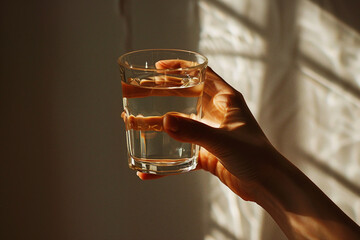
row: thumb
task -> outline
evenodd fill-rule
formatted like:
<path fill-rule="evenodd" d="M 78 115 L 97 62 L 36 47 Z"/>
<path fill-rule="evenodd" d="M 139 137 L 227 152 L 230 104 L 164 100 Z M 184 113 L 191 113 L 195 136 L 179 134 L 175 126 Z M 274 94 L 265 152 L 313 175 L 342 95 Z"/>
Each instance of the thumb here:
<path fill-rule="evenodd" d="M 190 118 L 184 117 L 174 114 L 169 114 L 169 113 L 164 116 L 163 123 L 164 131 L 168 133 L 171 137 L 179 141 L 193 143 L 201 146 L 205 148 L 210 152 L 216 154 L 221 149 L 223 134 L 221 133 L 221 129 L 211 127 L 205 124 Z"/>

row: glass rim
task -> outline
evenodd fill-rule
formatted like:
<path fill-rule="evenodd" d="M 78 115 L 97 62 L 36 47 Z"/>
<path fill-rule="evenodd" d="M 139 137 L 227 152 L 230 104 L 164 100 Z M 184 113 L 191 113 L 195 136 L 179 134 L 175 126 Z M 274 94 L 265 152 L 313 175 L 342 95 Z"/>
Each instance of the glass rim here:
<path fill-rule="evenodd" d="M 181 71 L 192 70 L 200 68 L 204 68 L 207 66 L 208 62 L 208 58 L 201 54 L 194 51 L 185 50 L 179 49 L 141 49 L 143 50 L 138 50 L 132 51 L 125 53 L 118 58 L 118 63 L 119 65 L 129 69 L 144 71 L 164 72 L 171 71 Z M 164 69 L 148 68 L 137 66 L 131 66 L 127 63 L 126 63 L 122 60 L 127 56 L 138 53 L 145 52 L 150 52 L 153 51 L 157 51 L 161 52 L 170 51 L 177 52 L 188 53 L 202 57 L 204 59 L 204 63 L 198 64 L 194 66 L 183 68 L 170 68 Z"/>

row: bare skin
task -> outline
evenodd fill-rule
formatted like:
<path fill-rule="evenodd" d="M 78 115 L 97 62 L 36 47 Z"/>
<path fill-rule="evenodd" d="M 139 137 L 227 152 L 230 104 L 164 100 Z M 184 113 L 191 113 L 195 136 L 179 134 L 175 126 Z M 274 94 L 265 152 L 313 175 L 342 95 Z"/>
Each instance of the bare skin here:
<path fill-rule="evenodd" d="M 200 151 L 198 168 L 208 171 L 217 177 L 236 194 L 245 200 L 255 202 L 265 209 L 274 219 L 289 239 L 360 239 L 360 227 L 347 216 L 308 178 L 287 159 L 274 148 L 265 135 L 250 111 L 242 95 L 228 84 L 208 67 L 203 96 L 203 110 L 204 116 L 201 122 L 173 113 L 169 113 L 159 119 L 157 123 L 161 125 L 161 130 L 166 132 L 172 137 L 180 141 L 194 143 L 202 146 Z M 184 63 L 176 60 L 163 61 L 156 67 L 161 68 L 169 67 L 173 68 L 184 67 Z M 139 178 L 143 180 L 159 178 L 161 176 L 142 173 L 138 173 Z M 131 120 L 136 123 L 136 118 Z"/>

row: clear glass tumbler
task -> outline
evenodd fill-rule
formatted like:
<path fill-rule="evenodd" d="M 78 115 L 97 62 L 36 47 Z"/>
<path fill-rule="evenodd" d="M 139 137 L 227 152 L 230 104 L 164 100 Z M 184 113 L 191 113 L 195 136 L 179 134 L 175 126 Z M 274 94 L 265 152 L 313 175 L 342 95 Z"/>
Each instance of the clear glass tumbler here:
<path fill-rule="evenodd" d="M 150 49 L 136 51 L 124 54 L 118 60 L 120 68 L 124 111 L 122 115 L 125 122 L 128 154 L 130 168 L 142 172 L 154 174 L 170 174 L 190 171 L 196 167 L 199 150 L 198 145 L 176 141 L 163 131 L 162 121 L 165 114 L 171 112 L 195 119 L 201 119 L 201 101 L 207 64 L 207 58 L 198 53 L 189 51 L 172 49 Z"/>

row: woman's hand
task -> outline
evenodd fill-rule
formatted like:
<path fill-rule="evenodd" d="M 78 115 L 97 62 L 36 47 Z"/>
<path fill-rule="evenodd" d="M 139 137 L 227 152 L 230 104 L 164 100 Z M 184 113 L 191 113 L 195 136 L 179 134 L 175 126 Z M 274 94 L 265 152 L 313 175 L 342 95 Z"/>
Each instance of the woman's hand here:
<path fill-rule="evenodd" d="M 248 108 L 242 95 L 228 84 L 212 70 L 208 68 L 206 74 L 204 90 L 202 99 L 203 117 L 200 122 L 195 120 L 170 113 L 163 118 L 163 130 L 175 139 L 179 141 L 195 143 L 202 146 L 198 160 L 198 168 L 203 169 L 210 172 L 216 176 L 234 192 L 246 200 L 253 200 L 253 196 L 259 177 L 266 168 L 266 157 L 270 154 L 274 155 L 278 154 L 267 139 Z M 158 68 L 175 68 L 186 67 L 186 62 L 175 60 L 166 60 L 157 65 Z M 137 173 L 142 180 L 159 178 L 161 176 L 142 173 Z"/>

